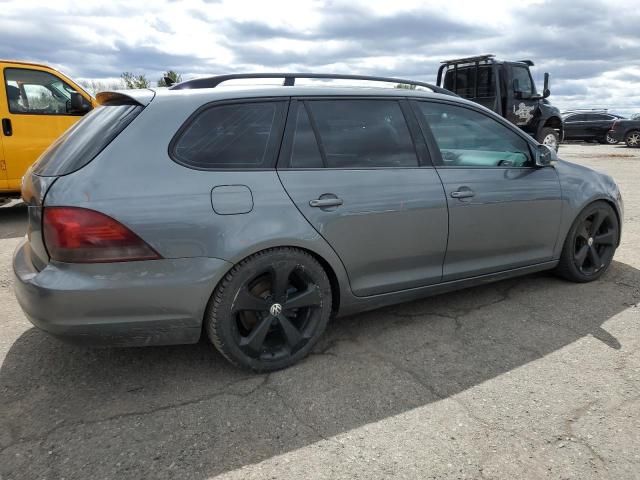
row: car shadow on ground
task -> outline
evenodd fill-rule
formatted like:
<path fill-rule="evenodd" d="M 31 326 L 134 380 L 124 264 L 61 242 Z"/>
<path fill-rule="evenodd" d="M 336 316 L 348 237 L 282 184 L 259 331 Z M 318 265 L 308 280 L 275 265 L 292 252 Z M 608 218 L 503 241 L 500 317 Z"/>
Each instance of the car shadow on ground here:
<path fill-rule="evenodd" d="M 572 284 L 543 273 L 439 296 L 333 321 L 312 355 L 294 367 L 267 375 L 253 375 L 231 366 L 204 341 L 197 345 L 130 349 L 92 349 L 69 346 L 31 328 L 12 344 L 0 371 L 0 403 L 3 417 L 0 427 L 0 472 L 4 478 L 205 478 L 263 460 L 448 397 L 538 359 L 590 335 L 614 349 L 621 348 L 617 339 L 606 331 L 605 322 L 640 301 L 640 270 L 616 261 L 602 280 L 588 284 Z"/>

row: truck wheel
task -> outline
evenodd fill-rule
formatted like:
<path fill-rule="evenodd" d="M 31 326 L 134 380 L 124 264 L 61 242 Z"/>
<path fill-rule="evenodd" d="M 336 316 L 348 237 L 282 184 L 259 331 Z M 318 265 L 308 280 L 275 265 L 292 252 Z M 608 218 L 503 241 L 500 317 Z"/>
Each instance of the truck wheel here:
<path fill-rule="evenodd" d="M 634 130 L 630 132 L 625 136 L 625 142 L 628 148 L 629 147 L 640 147 L 640 131 L 638 130 Z"/>
<path fill-rule="evenodd" d="M 560 139 L 558 132 L 552 128 L 546 127 L 541 130 L 538 138 L 538 142 L 553 148 L 558 151 L 559 147 Z"/>

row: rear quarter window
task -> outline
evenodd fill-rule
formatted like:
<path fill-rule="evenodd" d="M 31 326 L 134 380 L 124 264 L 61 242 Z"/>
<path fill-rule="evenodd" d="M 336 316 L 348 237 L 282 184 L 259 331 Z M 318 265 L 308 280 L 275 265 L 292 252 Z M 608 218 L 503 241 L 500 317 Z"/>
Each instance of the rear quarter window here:
<path fill-rule="evenodd" d="M 179 163 L 191 168 L 206 170 L 229 169 L 258 169 L 273 168 L 275 164 L 275 155 L 279 146 L 282 130 L 283 116 L 286 102 L 276 101 L 239 103 L 209 106 L 194 114 L 180 130 L 170 145 L 171 157 Z"/>
<path fill-rule="evenodd" d="M 137 104 L 106 104 L 91 111 L 70 128 L 47 149 L 43 153 L 35 165 L 33 172 L 41 176 L 57 176 L 69 174 L 85 166 L 92 160 L 132 122 L 144 108 Z"/>

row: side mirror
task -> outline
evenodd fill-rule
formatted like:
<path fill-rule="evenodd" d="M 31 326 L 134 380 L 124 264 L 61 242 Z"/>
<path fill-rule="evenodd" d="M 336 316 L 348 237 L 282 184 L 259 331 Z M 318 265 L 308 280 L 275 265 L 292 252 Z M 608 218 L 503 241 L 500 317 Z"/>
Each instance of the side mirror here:
<path fill-rule="evenodd" d="M 555 149 L 546 145 L 539 144 L 536 152 L 535 159 L 535 163 L 537 167 L 548 167 L 553 165 L 558 159 Z"/>
<path fill-rule="evenodd" d="M 544 81 L 543 98 L 545 98 L 549 97 L 551 93 L 549 87 L 549 73 L 545 72 L 544 77 Z"/>
<path fill-rule="evenodd" d="M 72 92 L 70 100 L 68 103 L 68 113 L 80 114 L 84 114 L 93 109 L 91 105 L 83 96 L 76 92 Z"/>

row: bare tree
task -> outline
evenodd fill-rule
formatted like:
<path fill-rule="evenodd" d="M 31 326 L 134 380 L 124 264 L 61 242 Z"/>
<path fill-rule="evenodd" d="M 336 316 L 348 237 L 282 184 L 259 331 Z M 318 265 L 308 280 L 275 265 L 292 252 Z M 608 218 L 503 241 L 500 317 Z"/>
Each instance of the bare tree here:
<path fill-rule="evenodd" d="M 121 75 L 121 79 L 124 85 L 124 89 L 131 89 L 150 88 L 150 82 L 146 78 L 145 74 L 136 75 L 131 72 L 123 72 Z"/>
<path fill-rule="evenodd" d="M 80 85 L 89 93 L 93 96 L 102 91 L 113 90 L 118 90 L 123 88 L 123 84 L 118 81 L 110 81 L 90 80 L 80 81 Z"/>

